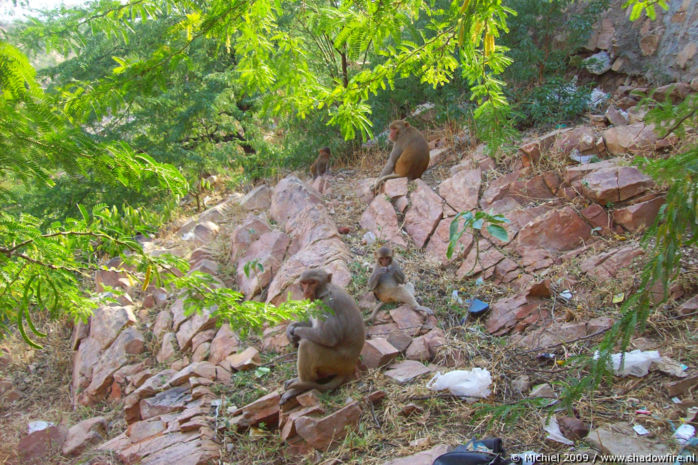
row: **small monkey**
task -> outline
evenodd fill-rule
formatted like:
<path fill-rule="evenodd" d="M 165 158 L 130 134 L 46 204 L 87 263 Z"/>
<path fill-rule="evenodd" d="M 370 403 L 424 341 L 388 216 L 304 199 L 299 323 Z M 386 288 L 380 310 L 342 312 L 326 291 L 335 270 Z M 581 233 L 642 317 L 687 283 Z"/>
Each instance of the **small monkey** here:
<path fill-rule="evenodd" d="M 384 303 L 398 302 L 407 304 L 413 308 L 428 315 L 432 315 L 433 311 L 429 307 L 422 306 L 418 303 L 412 293 L 404 284 L 406 282 L 404 274 L 400 267 L 393 259 L 393 252 L 388 246 L 382 246 L 376 253 L 376 264 L 373 272 L 368 282 L 368 287 L 380 301 L 365 322 L 372 322 L 377 313 Z"/>
<path fill-rule="evenodd" d="M 385 165 L 373 187 L 375 192 L 385 180 L 401 177 L 406 177 L 410 180 L 420 178 L 423 173 L 428 167 L 430 159 L 428 143 L 420 131 L 410 125 L 407 121 L 401 120 L 395 120 L 390 125 L 389 140 L 393 142 L 393 148 Z"/>
<path fill-rule="evenodd" d="M 332 274 L 319 269 L 305 271 L 301 274 L 300 283 L 304 297 L 312 301 L 320 300 L 329 308 L 327 312 L 309 321 L 291 323 L 285 332 L 289 341 L 298 347 L 297 366 L 298 377 L 287 381 L 285 385 L 286 392 L 282 396 L 280 403 L 284 404 L 290 399 L 303 392 L 312 389 L 327 391 L 336 388 L 352 376 L 365 341 L 365 330 L 360 311 L 354 299 L 340 287 L 331 283 Z M 323 383 L 317 382 L 325 378 L 331 378 Z"/>
<path fill-rule="evenodd" d="M 329 160 L 331 153 L 329 147 L 323 147 L 318 150 L 318 156 L 315 161 L 310 167 L 310 171 L 313 177 L 313 180 L 329 171 Z"/>

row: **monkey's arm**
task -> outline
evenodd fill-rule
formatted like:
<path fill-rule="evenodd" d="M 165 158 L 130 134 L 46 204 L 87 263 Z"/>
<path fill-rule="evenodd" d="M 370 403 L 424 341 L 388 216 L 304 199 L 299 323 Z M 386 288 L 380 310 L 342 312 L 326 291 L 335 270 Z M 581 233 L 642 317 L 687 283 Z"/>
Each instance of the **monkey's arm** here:
<path fill-rule="evenodd" d="M 382 272 L 380 271 L 382 267 L 378 266 L 377 264 L 371 276 L 368 281 L 368 286 L 369 290 L 374 291 L 377 286 Z"/>
<path fill-rule="evenodd" d="M 295 333 L 296 328 L 303 327 L 309 327 L 313 324 L 309 321 L 302 321 L 300 322 L 294 322 L 288 325 L 286 329 L 286 336 L 289 341 L 295 346 L 297 346 L 300 338 L 298 337 L 296 331 Z"/>
<path fill-rule="evenodd" d="M 401 270 L 400 266 L 395 263 L 394 263 L 390 265 L 391 270 L 395 279 L 398 284 L 404 284 L 406 281 L 406 277 L 402 270 Z"/>
<path fill-rule="evenodd" d="M 396 143 L 393 148 L 385 165 L 379 176 L 382 177 L 393 173 L 395 166 L 398 159 L 402 153 L 402 148 Z"/>
<path fill-rule="evenodd" d="M 316 327 L 296 327 L 293 332 L 294 336 L 303 339 L 307 339 L 317 344 L 328 347 L 336 347 L 340 341 L 339 334 L 333 330 L 333 324 L 323 324 Z"/>

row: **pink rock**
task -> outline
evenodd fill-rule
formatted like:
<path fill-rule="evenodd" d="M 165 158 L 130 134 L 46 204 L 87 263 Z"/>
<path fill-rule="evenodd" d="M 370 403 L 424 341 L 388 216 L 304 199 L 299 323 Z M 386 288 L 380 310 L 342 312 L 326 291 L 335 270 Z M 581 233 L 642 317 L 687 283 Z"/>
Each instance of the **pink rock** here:
<path fill-rule="evenodd" d="M 694 313 L 698 310 L 698 295 L 696 295 L 682 303 L 677 309 L 677 314 L 683 316 L 687 316 Z"/>
<path fill-rule="evenodd" d="M 592 128 L 587 126 L 579 126 L 571 129 L 560 134 L 553 146 L 553 150 L 566 156 L 570 154 L 575 149 L 584 154 L 596 153 L 595 141 L 596 137 Z"/>
<path fill-rule="evenodd" d="M 214 379 L 216 375 L 216 366 L 209 362 L 195 362 L 173 375 L 169 382 L 169 386 L 177 386 L 185 383 L 193 376 L 210 379 Z"/>
<path fill-rule="evenodd" d="M 129 425 L 126 431 L 126 435 L 130 438 L 131 442 L 136 443 L 161 433 L 165 430 L 167 426 L 163 421 L 159 419 L 153 419 L 136 422 Z"/>
<path fill-rule="evenodd" d="M 153 326 L 153 335 L 157 339 L 161 339 L 162 335 L 169 331 L 172 327 L 172 312 L 169 310 L 164 310 L 159 313 L 155 320 L 155 324 Z"/>
<path fill-rule="evenodd" d="M 180 350 L 184 350 L 191 346 L 193 338 L 200 332 L 215 328 L 215 320 L 211 315 L 211 309 L 205 308 L 195 313 L 188 319 L 181 324 L 176 334 L 178 345 L 179 343 Z"/>
<path fill-rule="evenodd" d="M 601 282 L 616 277 L 618 271 L 629 266 L 635 258 L 644 254 L 643 250 L 637 246 L 632 245 L 617 248 L 601 254 L 593 256 L 583 261 L 580 267 L 582 271 L 591 275 Z"/>
<path fill-rule="evenodd" d="M 162 341 L 161 347 L 156 357 L 157 363 L 166 363 L 174 359 L 177 354 L 177 346 L 176 335 L 170 332 L 165 334 Z"/>
<path fill-rule="evenodd" d="M 564 181 L 571 184 L 589 174 L 595 171 L 611 168 L 618 168 L 623 159 L 617 158 L 613 159 L 605 160 L 595 163 L 584 164 L 576 166 L 568 166 L 565 170 L 564 176 Z"/>
<path fill-rule="evenodd" d="M 424 319 L 422 315 L 407 305 L 402 305 L 394 309 L 390 310 L 390 316 L 395 322 L 398 328 L 413 336 L 418 333 L 422 326 Z"/>
<path fill-rule="evenodd" d="M 641 123 L 636 123 L 629 125 L 612 127 L 604 131 L 603 135 L 607 149 L 612 155 L 619 155 L 627 153 L 631 153 L 637 155 L 642 155 L 654 151 L 657 143 L 657 137 L 654 131 L 654 126 Z"/>
<path fill-rule="evenodd" d="M 535 330 L 518 339 L 514 339 L 514 343 L 520 346 L 528 349 L 545 348 L 556 344 L 565 343 L 580 339 L 608 328 L 613 325 L 613 320 L 606 317 L 598 317 L 586 322 L 576 323 L 563 323 L 559 325 L 555 324 Z"/>
<path fill-rule="evenodd" d="M 628 166 L 621 166 L 614 168 L 602 169 L 591 173 L 585 176 L 582 180 L 582 184 L 584 195 L 598 203 L 604 204 L 610 202 L 616 202 L 623 201 L 642 193 L 646 192 L 653 184 L 652 179 L 640 172 L 637 168 Z"/>
<path fill-rule="evenodd" d="M 309 268 L 322 268 L 331 273 L 333 283 L 342 287 L 347 286 L 351 280 L 351 274 L 346 264 L 349 256 L 349 252 L 345 244 L 339 238 L 333 238 L 316 242 L 301 250 L 284 262 L 270 284 L 268 292 L 267 303 L 277 304 L 285 301 L 290 291 L 292 298 L 298 298 L 302 295 L 297 281 L 303 271 Z"/>
<path fill-rule="evenodd" d="M 239 344 L 239 340 L 235 334 L 231 330 L 230 325 L 226 323 L 222 325 L 211 343 L 209 361 L 215 365 L 219 363 L 238 348 Z"/>
<path fill-rule="evenodd" d="M 193 235 L 192 239 L 198 244 L 209 244 L 215 237 L 219 233 L 220 228 L 217 224 L 210 221 L 204 221 L 197 224 L 192 231 Z"/>
<path fill-rule="evenodd" d="M 391 362 L 393 360 L 399 355 L 399 351 L 394 347 L 384 338 L 367 339 L 361 353 L 361 359 L 364 365 L 368 368 L 377 368 Z"/>
<path fill-rule="evenodd" d="M 403 178 L 390 179 L 385 182 L 383 186 L 383 193 L 391 199 L 401 196 L 406 196 L 408 193 L 408 181 L 406 177 L 401 177 Z"/>
<path fill-rule="evenodd" d="M 139 331 L 132 327 L 126 327 L 119 335 L 112 345 L 103 352 L 93 369 L 91 382 L 85 391 L 86 396 L 85 400 L 90 403 L 96 400 L 101 396 L 106 393 L 106 389 L 111 385 L 113 373 L 123 366 L 127 364 L 127 356 L 132 353 L 134 346 L 144 347 L 144 337 Z"/>
<path fill-rule="evenodd" d="M 665 202 L 665 198 L 662 196 L 654 199 L 615 210 L 613 213 L 613 219 L 615 223 L 619 224 L 629 231 L 634 232 L 642 231 L 651 225 L 654 221 L 661 207 Z"/>
<path fill-rule="evenodd" d="M 246 194 L 240 201 L 240 206 L 247 210 L 266 210 L 270 208 L 272 199 L 272 191 L 267 185 L 263 184 L 258 186 Z"/>
<path fill-rule="evenodd" d="M 489 183 L 486 189 L 481 196 L 480 203 L 481 208 L 487 210 L 496 201 L 506 197 L 509 193 L 509 186 L 519 178 L 520 173 L 516 171 L 500 177 Z"/>
<path fill-rule="evenodd" d="M 216 261 L 209 259 L 201 259 L 195 263 L 195 265 L 190 268 L 189 275 L 193 272 L 197 271 L 215 276 L 218 274 L 219 269 L 219 265 Z"/>
<path fill-rule="evenodd" d="M 194 250 L 189 257 L 189 262 L 192 267 L 201 260 L 206 259 L 210 260 L 214 260 L 216 255 L 214 251 L 210 249 L 206 246 L 202 246 Z"/>
<path fill-rule="evenodd" d="M 418 248 L 422 248 L 430 236 L 441 219 L 443 211 L 442 206 L 443 200 L 436 194 L 431 189 L 424 181 L 418 179 L 413 182 L 416 184 L 416 190 L 410 194 L 410 205 L 405 216 L 405 229 L 414 241 Z"/>
<path fill-rule="evenodd" d="M 73 328 L 71 336 L 71 349 L 76 350 L 79 346 L 81 341 L 85 339 L 89 336 L 90 324 L 88 319 L 88 323 L 83 323 L 82 321 L 78 321 Z"/>
<path fill-rule="evenodd" d="M 311 187 L 320 194 L 328 195 L 331 191 L 331 185 L 329 176 L 325 175 L 321 175 L 312 181 Z"/>
<path fill-rule="evenodd" d="M 280 417 L 281 438 L 283 441 L 287 441 L 297 435 L 297 431 L 295 425 L 296 422 L 299 418 L 316 414 L 324 414 L 325 412 L 324 408 L 318 404 L 314 404 L 295 409 Z"/>
<path fill-rule="evenodd" d="M 449 448 L 447 444 L 441 444 L 431 448 L 431 449 L 408 456 L 397 458 L 384 463 L 383 465 L 430 465 L 440 456 L 448 452 Z"/>
<path fill-rule="evenodd" d="M 270 210 L 271 216 L 281 227 L 285 227 L 288 220 L 295 217 L 310 204 L 321 205 L 322 199 L 319 194 L 307 186 L 295 176 L 288 176 L 280 181 L 273 190 L 272 199 Z"/>
<path fill-rule="evenodd" d="M 406 196 L 402 196 L 400 197 L 399 197 L 395 200 L 394 205 L 398 212 L 403 213 L 405 212 L 409 205 L 409 201 L 407 197 Z"/>
<path fill-rule="evenodd" d="M 431 370 L 418 361 L 410 360 L 406 360 L 392 365 L 383 373 L 388 377 L 392 379 L 399 384 L 405 384 L 410 382 L 418 377 L 430 372 Z"/>
<path fill-rule="evenodd" d="M 23 465 L 38 465 L 48 463 L 46 460 L 59 454 L 66 439 L 67 431 L 63 428 L 50 425 L 47 428 L 36 431 L 21 438 L 17 447 L 18 454 Z"/>
<path fill-rule="evenodd" d="M 290 343 L 286 336 L 286 324 L 282 324 L 271 328 L 266 329 L 263 334 L 262 350 L 265 352 L 269 351 L 282 352 Z"/>
<path fill-rule="evenodd" d="M 238 371 L 250 369 L 257 366 L 261 363 L 261 359 L 258 350 L 253 347 L 248 347 L 243 351 L 239 353 L 231 355 L 227 358 L 233 368 Z"/>
<path fill-rule="evenodd" d="M 89 385 L 92 377 L 93 369 L 100 357 L 100 346 L 99 342 L 89 337 L 83 340 L 75 353 L 73 357 L 72 388 L 73 393 L 79 392 Z"/>
<path fill-rule="evenodd" d="M 273 276 L 280 267 L 286 252 L 290 239 L 287 235 L 279 231 L 271 231 L 264 234 L 256 241 L 251 244 L 243 257 L 239 260 L 237 268 L 237 281 L 239 288 L 248 300 L 264 289 L 271 281 Z"/>
<path fill-rule="evenodd" d="M 316 449 L 321 450 L 327 450 L 333 442 L 342 440 L 349 430 L 357 428 L 361 413 L 361 409 L 356 401 L 352 403 L 337 411 L 322 418 L 304 417 L 298 418 L 295 423 L 297 433 L 309 444 Z"/>
<path fill-rule="evenodd" d="M 497 335 L 503 335 L 513 330 L 520 332 L 528 326 L 538 321 L 542 316 L 539 310 L 545 299 L 550 297 L 550 290 L 549 283 L 547 280 L 534 284 L 521 294 L 511 297 L 500 299 L 493 304 L 485 325 L 488 332 Z"/>
<path fill-rule="evenodd" d="M 462 279 L 467 276 L 472 276 L 482 271 L 487 270 L 493 267 L 506 257 L 494 247 L 487 248 L 482 244 L 488 242 L 481 238 L 480 245 L 480 250 L 478 251 L 476 247 L 471 247 L 470 251 L 457 271 L 456 274 L 457 279 Z"/>
<path fill-rule="evenodd" d="M 471 210 L 477 208 L 482 174 L 480 169 L 464 170 L 460 171 L 455 175 L 443 181 L 439 186 L 439 195 L 454 209 L 458 212 L 466 212 Z"/>
<path fill-rule="evenodd" d="M 534 201 L 549 199 L 554 198 L 555 196 L 548 186 L 545 178 L 543 175 L 539 175 L 527 180 L 516 181 L 510 186 L 509 191 L 513 198 L 524 204 L 527 204 Z"/>
<path fill-rule="evenodd" d="M 439 349 L 446 344 L 445 333 L 439 328 L 435 328 L 426 333 L 423 337 L 424 339 L 430 354 L 430 360 L 437 356 Z"/>
<path fill-rule="evenodd" d="M 555 251 L 573 249 L 591 237 L 591 229 L 576 213 L 571 207 L 564 207 L 549 212 L 535 219 L 522 227 L 518 234 L 517 241 L 517 249 L 520 250 L 525 247 L 544 248 Z"/>
<path fill-rule="evenodd" d="M 103 441 L 106 436 L 107 420 L 103 417 L 97 417 L 85 420 L 71 427 L 68 431 L 67 436 L 62 448 L 63 455 L 68 456 L 77 456 L 81 454 L 91 446 Z"/>
<path fill-rule="evenodd" d="M 472 234 L 465 232 L 457 242 L 450 261 L 446 256 L 448 248 L 450 233 L 450 228 L 453 218 L 443 218 L 438 224 L 434 232 L 431 236 L 425 250 L 426 254 L 438 263 L 444 265 L 465 255 L 469 252 L 473 242 L 473 238 Z"/>
<path fill-rule="evenodd" d="M 189 395 L 189 386 L 179 386 L 161 392 L 152 397 L 143 399 L 139 402 L 140 412 L 140 416 L 143 420 L 173 412 L 181 411 L 185 408 Z"/>
<path fill-rule="evenodd" d="M 232 239 L 232 243 L 231 247 L 232 251 L 231 256 L 231 262 L 236 263 L 238 258 L 246 251 L 250 244 L 255 241 L 265 233 L 271 231 L 271 230 L 265 218 L 254 216 L 249 216 L 241 225 L 234 229 L 233 233 L 231 235 Z"/>
<path fill-rule="evenodd" d="M 529 272 L 533 272 L 551 266 L 553 263 L 553 256 L 549 250 L 529 247 L 525 247 L 518 250 L 521 256 L 521 265 Z"/>
<path fill-rule="evenodd" d="M 290 255 L 296 254 L 300 250 L 316 242 L 339 237 L 337 227 L 324 206 L 310 203 L 299 212 L 297 216 L 291 218 L 286 222 L 285 231 L 292 239 L 287 252 Z"/>
<path fill-rule="evenodd" d="M 605 116 L 612 125 L 617 126 L 624 126 L 628 124 L 628 120 L 627 113 L 625 115 L 617 108 L 612 104 L 606 111 Z"/>
<path fill-rule="evenodd" d="M 595 203 L 593 203 L 588 207 L 584 209 L 579 213 L 595 228 L 600 228 L 602 233 L 608 232 L 612 226 L 609 215 L 603 207 Z"/>
<path fill-rule="evenodd" d="M 389 241 L 398 246 L 406 246 L 406 243 L 401 234 L 398 224 L 397 216 L 391 203 L 381 195 L 376 196 L 362 215 L 360 221 L 360 226 L 365 229 L 374 233 L 378 239 Z"/>
<path fill-rule="evenodd" d="M 242 428 L 253 426 L 263 422 L 267 425 L 273 425 L 278 424 L 279 412 L 279 403 L 281 396 L 279 392 L 274 391 L 239 409 L 232 414 L 233 418 L 230 422 Z"/>
<path fill-rule="evenodd" d="M 423 335 L 414 339 L 407 349 L 405 354 L 406 358 L 410 360 L 427 361 L 431 359 L 431 354 L 429 348 Z"/>
<path fill-rule="evenodd" d="M 136 320 L 132 306 L 101 306 L 96 309 L 90 321 L 90 334 L 99 344 L 101 349 L 105 349 L 113 342 L 124 327 L 135 324 Z"/>

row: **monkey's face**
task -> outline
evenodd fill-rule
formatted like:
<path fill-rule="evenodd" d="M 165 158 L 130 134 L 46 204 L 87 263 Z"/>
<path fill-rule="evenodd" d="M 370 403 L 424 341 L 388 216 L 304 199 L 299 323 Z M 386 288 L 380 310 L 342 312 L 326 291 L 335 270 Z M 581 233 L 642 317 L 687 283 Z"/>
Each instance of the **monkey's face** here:
<path fill-rule="evenodd" d="M 388 256 L 384 256 L 386 257 L 379 257 L 378 260 L 380 266 L 386 267 L 390 266 L 391 262 L 392 262 L 392 258 Z"/>
<path fill-rule="evenodd" d="M 397 139 L 399 135 L 399 129 L 397 125 L 391 125 L 390 127 L 389 140 L 393 142 L 397 141 Z"/>
<path fill-rule="evenodd" d="M 314 300 L 316 296 L 318 284 L 319 284 L 317 280 L 312 279 L 310 280 L 301 280 L 300 283 L 304 298 L 307 299 Z"/>

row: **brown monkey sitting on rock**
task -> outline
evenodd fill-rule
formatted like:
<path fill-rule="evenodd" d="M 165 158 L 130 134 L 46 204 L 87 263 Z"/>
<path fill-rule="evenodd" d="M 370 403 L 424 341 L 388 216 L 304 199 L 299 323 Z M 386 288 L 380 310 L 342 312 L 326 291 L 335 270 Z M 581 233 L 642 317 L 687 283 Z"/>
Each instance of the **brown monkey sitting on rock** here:
<path fill-rule="evenodd" d="M 398 302 L 407 304 L 413 308 L 428 315 L 432 315 L 433 311 L 429 308 L 421 305 L 417 302 L 411 291 L 404 285 L 406 281 L 405 276 L 399 265 L 393 259 L 393 252 L 388 246 L 382 246 L 376 253 L 376 264 L 373 272 L 368 282 L 369 289 L 373 291 L 375 296 L 380 301 L 365 322 L 372 322 L 377 313 L 384 303 Z"/>
<path fill-rule="evenodd" d="M 332 390 L 348 380 L 353 374 L 365 341 L 365 330 L 360 311 L 354 299 L 341 288 L 331 283 L 331 274 L 319 269 L 305 271 L 301 274 L 300 283 L 305 299 L 321 300 L 325 306 L 329 307 L 325 313 L 308 321 L 291 323 L 287 328 L 286 335 L 290 342 L 298 346 L 297 365 L 298 377 L 287 381 L 285 385 L 286 391 L 279 402 L 283 404 L 300 393 L 312 389 L 323 391 Z M 326 378 L 331 378 L 323 383 L 317 382 Z"/>
<path fill-rule="evenodd" d="M 389 140 L 393 142 L 393 148 L 379 178 L 373 185 L 373 191 L 375 192 L 385 180 L 401 177 L 406 177 L 410 180 L 416 179 L 421 177 L 423 173 L 428 167 L 430 159 L 428 143 L 420 131 L 410 125 L 407 121 L 401 120 L 395 120 L 390 125 Z"/>
<path fill-rule="evenodd" d="M 330 149 L 329 147 L 323 147 L 318 150 L 318 156 L 315 161 L 310 167 L 310 171 L 313 177 L 313 180 L 329 171 L 329 167 Z"/>

